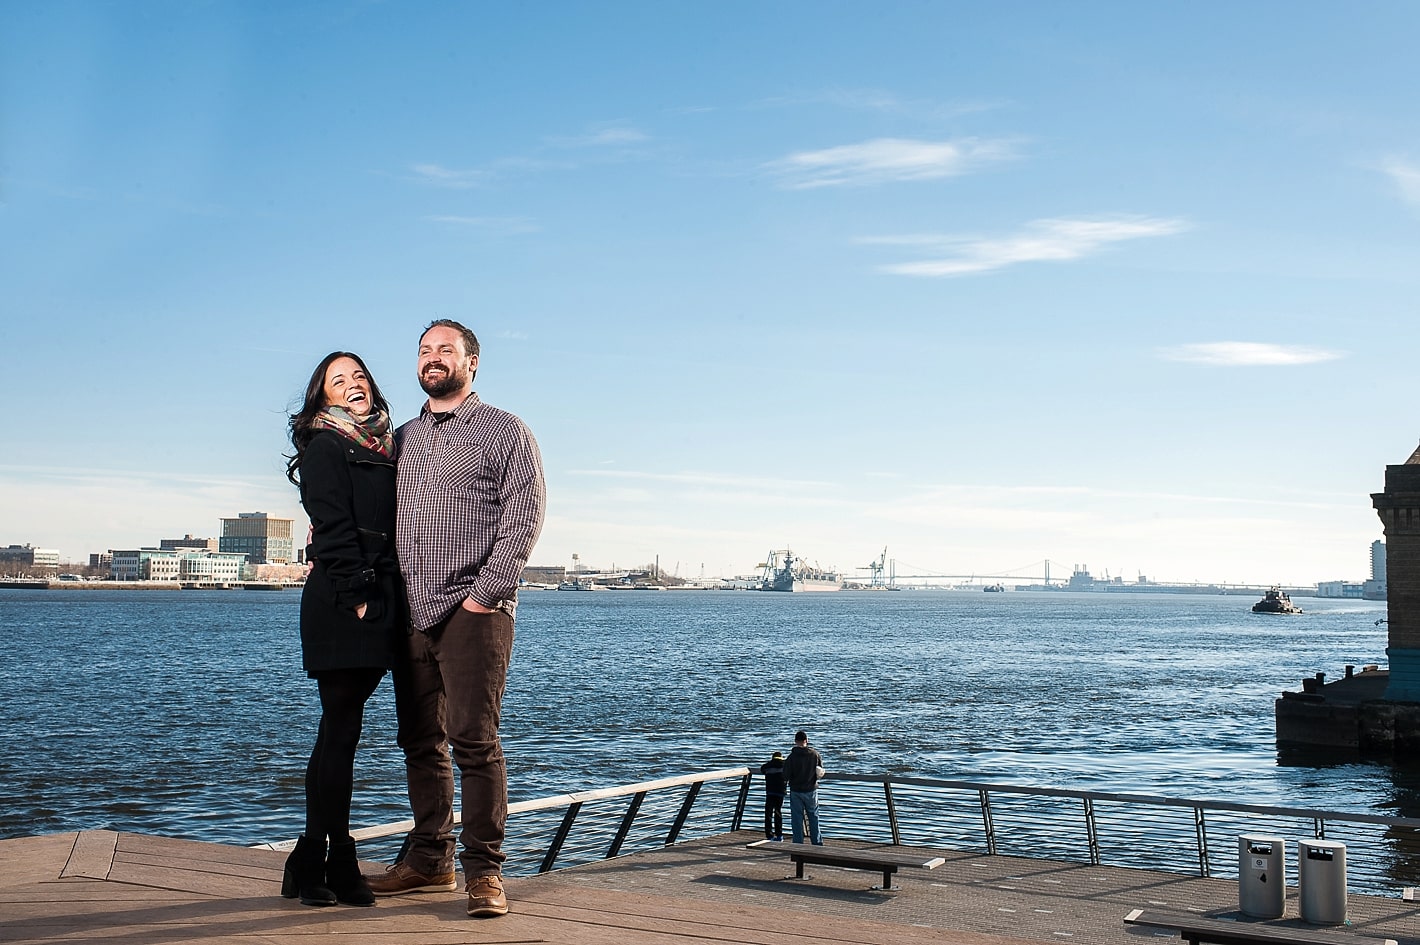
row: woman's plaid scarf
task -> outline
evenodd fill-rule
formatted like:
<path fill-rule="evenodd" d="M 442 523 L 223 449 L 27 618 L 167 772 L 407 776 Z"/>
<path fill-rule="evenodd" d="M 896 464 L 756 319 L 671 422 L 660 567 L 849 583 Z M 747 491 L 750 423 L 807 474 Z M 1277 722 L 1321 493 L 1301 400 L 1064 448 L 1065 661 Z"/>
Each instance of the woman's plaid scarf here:
<path fill-rule="evenodd" d="M 334 405 L 323 409 L 313 417 L 311 424 L 313 428 L 332 430 L 361 446 L 388 458 L 393 458 L 394 445 L 388 414 L 377 408 L 363 418 L 356 417 L 343 407 Z"/>

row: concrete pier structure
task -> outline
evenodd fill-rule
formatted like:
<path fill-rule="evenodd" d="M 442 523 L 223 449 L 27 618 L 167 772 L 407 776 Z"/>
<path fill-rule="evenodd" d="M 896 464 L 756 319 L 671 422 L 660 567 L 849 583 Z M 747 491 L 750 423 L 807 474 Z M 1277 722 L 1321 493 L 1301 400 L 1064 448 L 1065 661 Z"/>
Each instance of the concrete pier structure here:
<path fill-rule="evenodd" d="M 1388 669 L 1367 667 L 1356 676 L 1348 666 L 1345 678 L 1326 685 L 1324 673 L 1304 682 L 1302 692 L 1285 692 L 1275 703 L 1276 730 L 1278 745 L 1349 750 L 1376 757 L 1411 755 L 1420 747 L 1420 448 L 1404 464 L 1386 466 L 1385 491 L 1372 494 L 1373 505 L 1382 523 L 1385 535 L 1387 599 Z"/>
<path fill-rule="evenodd" d="M 1372 495 L 1373 504 L 1382 522 L 1386 538 L 1388 610 L 1387 620 L 1390 681 L 1384 697 L 1387 701 L 1420 703 L 1420 463 L 1418 450 L 1406 464 L 1386 467 L 1385 491 Z"/>

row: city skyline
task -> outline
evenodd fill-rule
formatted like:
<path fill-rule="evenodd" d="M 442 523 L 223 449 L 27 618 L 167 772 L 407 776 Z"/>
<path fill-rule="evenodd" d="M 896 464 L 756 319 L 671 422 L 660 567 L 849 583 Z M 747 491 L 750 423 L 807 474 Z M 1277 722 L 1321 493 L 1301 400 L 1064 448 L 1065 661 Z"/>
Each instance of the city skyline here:
<path fill-rule="evenodd" d="M 973 7 L 926 3 L 492 5 L 153 3 L 137 7 L 78 1 L 0 7 L 0 201 L 5 317 L 0 320 L 0 393 L 15 419 L 14 448 L 0 467 L 0 540 L 60 549 L 70 560 L 255 508 L 305 523 L 294 488 L 284 479 L 285 421 L 316 362 L 330 349 L 360 352 L 403 422 L 421 407 L 413 361 L 419 330 L 437 316 L 463 320 L 482 340 L 479 396 L 526 419 L 544 451 L 550 508 L 533 564 L 659 562 L 684 576 L 748 574 L 770 549 L 787 548 L 849 575 L 879 555 L 940 573 L 1009 573 L 1039 561 L 1161 581 L 1297 585 L 1361 577 L 1381 528 L 1369 497 L 1417 444 L 1404 352 L 1417 341 L 1420 126 L 1409 46 L 1420 8 L 1392 1 L 1347 8 L 1266 2 L 1229 8 L 1112 3 Z"/>

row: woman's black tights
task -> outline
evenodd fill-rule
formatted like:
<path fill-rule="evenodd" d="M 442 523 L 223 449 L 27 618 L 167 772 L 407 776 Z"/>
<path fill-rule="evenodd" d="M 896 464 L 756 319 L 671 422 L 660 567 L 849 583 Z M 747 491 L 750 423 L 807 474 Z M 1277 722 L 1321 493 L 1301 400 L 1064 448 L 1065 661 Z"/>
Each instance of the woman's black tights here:
<path fill-rule="evenodd" d="M 306 769 L 306 836 L 315 842 L 323 842 L 325 837 L 337 841 L 349 838 L 354 759 L 362 728 L 364 706 L 385 673 L 380 669 L 361 668 L 323 671 L 316 674 L 322 711 L 317 739 Z"/>

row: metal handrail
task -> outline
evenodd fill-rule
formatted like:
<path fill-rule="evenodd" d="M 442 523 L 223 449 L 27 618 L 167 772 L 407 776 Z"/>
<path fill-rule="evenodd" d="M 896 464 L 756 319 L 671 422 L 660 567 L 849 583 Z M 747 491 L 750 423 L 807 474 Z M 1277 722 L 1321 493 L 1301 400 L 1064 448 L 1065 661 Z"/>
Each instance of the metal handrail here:
<path fill-rule="evenodd" d="M 662 842 L 666 846 L 674 844 L 685 829 L 703 787 L 708 783 L 734 780 L 739 782 L 733 816 L 721 829 L 738 830 L 751 783 L 750 769 L 742 766 L 612 787 L 557 795 L 508 803 L 509 818 L 565 808 L 565 812 L 541 858 L 537 872 L 553 870 L 585 805 L 626 797 L 630 800 L 604 856 L 610 858 L 619 855 L 648 795 L 684 787 L 687 791 Z M 415 826 L 412 818 L 400 821 L 356 829 L 350 832 L 355 841 L 378 840 L 408 833 Z M 293 849 L 296 841 L 291 839 L 255 845 L 261 848 L 287 850 Z M 460 811 L 455 811 L 452 817 L 456 824 L 461 818 Z"/>
<path fill-rule="evenodd" d="M 1391 895 L 1398 887 L 1420 884 L 1420 818 L 1136 794 L 902 776 L 831 773 L 819 787 L 825 830 L 830 836 L 981 852 L 1210 875 L 1237 875 L 1229 843 L 1209 842 L 1265 830 L 1300 837 L 1340 839 L 1347 843 L 1351 885 L 1359 891 Z M 688 834 L 702 836 L 741 829 L 754 778 L 749 767 L 738 767 L 509 803 L 509 841 L 533 845 L 509 851 L 509 871 L 548 870 L 672 844 Z M 412 819 L 353 830 L 356 840 L 377 840 L 409 833 Z M 697 806 L 706 786 L 735 783 L 733 795 L 720 792 L 711 807 Z M 605 802 L 629 798 L 624 810 L 608 811 Z M 294 839 L 258 845 L 274 849 L 291 849 Z M 537 846 L 537 836 L 549 837 L 546 847 Z M 630 843 L 638 824 L 643 835 Z M 568 850 L 574 838 L 582 848 Z"/>
<path fill-rule="evenodd" d="M 994 794 L 1011 794 L 1027 796 L 1073 798 L 1073 799 L 1187 808 L 1195 808 L 1313 819 L 1320 825 L 1329 820 L 1420 828 L 1420 818 L 1411 818 L 1303 808 L 1249 804 L 1222 800 L 1177 798 L 1164 796 L 1039 787 L 891 775 L 868 775 L 833 772 L 825 780 L 944 788 Z M 1319 825 L 1317 837 L 1321 836 Z"/>
<path fill-rule="evenodd" d="M 1232 847 L 1216 843 L 1225 835 L 1255 833 L 1259 826 L 1293 838 L 1343 838 L 1352 849 L 1347 861 L 1353 888 L 1384 895 L 1420 881 L 1420 818 L 1226 801 L 899 776 L 833 773 L 820 788 L 822 817 L 838 819 L 835 834 L 869 840 L 877 836 L 896 844 L 902 842 L 903 807 L 909 797 L 919 804 L 908 842 L 937 847 L 976 849 L 993 856 L 1005 852 L 1017 855 L 1196 873 L 1201 876 L 1236 875 L 1237 862 L 1229 862 Z M 879 793 L 863 789 L 871 785 L 882 785 L 886 822 L 874 821 L 870 806 Z M 1168 812 L 1189 813 L 1188 823 Z M 851 804 L 834 804 L 835 794 Z"/>

